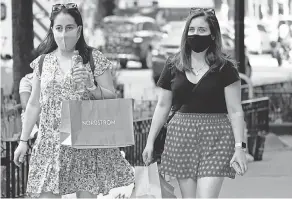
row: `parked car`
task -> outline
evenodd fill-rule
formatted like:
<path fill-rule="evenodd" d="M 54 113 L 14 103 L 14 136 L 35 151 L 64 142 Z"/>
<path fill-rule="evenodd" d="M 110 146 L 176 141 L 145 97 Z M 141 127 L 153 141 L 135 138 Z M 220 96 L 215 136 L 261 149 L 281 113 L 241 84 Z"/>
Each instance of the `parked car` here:
<path fill-rule="evenodd" d="M 279 18 L 278 25 L 278 29 L 282 24 L 286 24 L 289 26 L 290 30 L 291 37 L 292 35 L 292 16 L 290 15 L 286 16 L 282 16 Z"/>
<path fill-rule="evenodd" d="M 104 38 L 105 40 L 102 50 L 106 57 L 110 59 L 119 60 L 121 68 L 126 68 L 128 60 L 135 61 L 140 61 L 142 65 L 142 68 L 152 68 L 152 54 L 153 44 L 159 42 L 163 37 L 164 33 L 160 29 L 156 22 L 153 18 L 142 16 L 109 16 L 104 18 L 103 23 Z"/>
<path fill-rule="evenodd" d="M 152 52 L 153 59 L 152 76 L 153 79 L 155 83 L 157 83 L 163 68 L 168 57 L 175 54 L 175 53 L 179 52 L 180 47 L 180 43 L 183 30 L 185 23 L 184 21 L 173 21 L 168 24 L 167 27 L 171 26 L 172 27 L 170 32 L 168 32 L 168 36 L 165 38 L 161 40 L 161 42 L 156 45 Z M 224 52 L 229 55 L 233 57 L 235 57 L 235 51 L 234 36 L 229 32 L 224 32 L 224 29 L 222 32 L 222 43 Z M 245 66 L 246 66 L 244 71 L 239 70 L 239 72 L 243 73 L 250 77 L 252 72 L 251 66 L 246 52 Z"/>

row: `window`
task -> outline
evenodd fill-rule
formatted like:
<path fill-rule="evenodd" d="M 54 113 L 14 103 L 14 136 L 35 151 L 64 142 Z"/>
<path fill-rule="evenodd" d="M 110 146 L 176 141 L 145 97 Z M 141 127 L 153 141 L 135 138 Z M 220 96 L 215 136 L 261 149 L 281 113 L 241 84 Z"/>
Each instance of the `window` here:
<path fill-rule="evenodd" d="M 263 25 L 258 24 L 257 26 L 259 30 L 263 32 L 267 32 L 267 31 Z"/>
<path fill-rule="evenodd" d="M 153 24 L 149 22 L 145 22 L 143 25 L 143 30 L 153 30 Z"/>
<path fill-rule="evenodd" d="M 123 21 L 113 21 L 105 23 L 104 24 L 104 30 L 107 32 L 112 32 L 127 33 L 135 31 L 135 24 L 129 22 Z"/>
<path fill-rule="evenodd" d="M 160 27 L 156 24 L 153 24 L 153 29 L 156 31 L 160 31 Z"/>
<path fill-rule="evenodd" d="M 7 10 L 6 5 L 3 3 L 1 3 L 1 21 L 6 19 L 6 18 L 7 12 L 6 14 Z"/>

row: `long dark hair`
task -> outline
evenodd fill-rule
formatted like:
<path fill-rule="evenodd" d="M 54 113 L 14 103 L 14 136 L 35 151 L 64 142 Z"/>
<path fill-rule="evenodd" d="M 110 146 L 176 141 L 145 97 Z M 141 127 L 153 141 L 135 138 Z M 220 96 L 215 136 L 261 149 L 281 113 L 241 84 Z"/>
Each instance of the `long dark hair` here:
<path fill-rule="evenodd" d="M 61 13 L 65 13 L 71 15 L 74 19 L 77 25 L 82 27 L 80 36 L 76 45 L 76 48 L 83 59 L 83 63 L 85 64 L 89 62 L 89 52 L 91 47 L 88 46 L 84 38 L 83 29 L 83 23 L 81 15 L 78 9 L 79 8 L 70 9 L 64 8 L 58 12 L 52 12 L 50 18 L 50 27 L 46 37 L 37 48 L 37 53 L 38 55 L 51 53 L 52 52 L 57 49 L 57 45 L 55 41 L 52 29 L 54 25 L 54 21 L 57 16 Z"/>
<path fill-rule="evenodd" d="M 235 67 L 237 63 L 222 52 L 222 41 L 220 27 L 216 15 L 202 10 L 194 13 L 192 13 L 188 16 L 186 20 L 186 24 L 183 32 L 181 41 L 180 52 L 175 55 L 171 60 L 177 68 L 178 70 L 183 71 L 191 71 L 191 49 L 187 41 L 189 27 L 192 19 L 199 17 L 204 17 L 209 26 L 212 35 L 214 39 L 207 51 L 205 57 L 206 62 L 212 69 L 221 68 L 227 64 L 231 64 Z"/>

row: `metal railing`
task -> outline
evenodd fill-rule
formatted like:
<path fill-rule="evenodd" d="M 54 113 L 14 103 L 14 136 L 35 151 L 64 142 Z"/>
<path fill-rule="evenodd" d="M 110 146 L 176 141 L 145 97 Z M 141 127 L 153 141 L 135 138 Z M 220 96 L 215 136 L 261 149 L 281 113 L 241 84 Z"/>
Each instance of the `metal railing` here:
<path fill-rule="evenodd" d="M 29 161 L 32 148 L 34 142 L 34 138 L 33 140 L 29 140 L 29 149 L 25 158 L 25 160 L 21 167 L 17 167 L 14 163 L 13 160 L 14 156 L 14 152 L 18 144 L 18 142 L 14 140 L 1 140 L 1 193 L 1 197 L 10 198 L 14 198 L 21 197 L 25 195 L 26 185 L 29 168 Z"/>
<path fill-rule="evenodd" d="M 269 91 L 263 92 L 259 91 L 255 92 L 255 96 L 260 97 L 265 96 L 269 97 L 270 101 L 270 105 L 269 110 L 270 108 L 269 120 L 270 122 L 275 123 L 292 122 L 292 92 L 287 92 L 277 90 L 279 91 Z"/>
<path fill-rule="evenodd" d="M 253 89 L 253 85 L 251 80 L 247 75 L 240 73 L 239 74 L 240 78 L 246 82 L 246 83 L 245 87 L 247 87 L 248 95 L 247 94 L 248 99 L 253 99 L 254 92 Z"/>
<path fill-rule="evenodd" d="M 131 165 L 135 166 L 139 165 L 143 165 L 142 153 L 146 145 L 148 134 L 149 133 L 152 119 L 150 117 L 149 119 L 139 120 L 134 122 L 134 128 L 135 144 L 134 146 L 124 147 L 126 148 L 120 148 L 125 152 L 126 156 L 125 158 L 128 160 Z"/>
<path fill-rule="evenodd" d="M 270 102 L 269 105 L 269 122 L 274 123 L 292 122 L 292 81 L 290 82 L 285 82 L 267 85 L 255 86 L 253 89 L 254 97 L 256 98 L 265 97 L 269 97 Z M 242 92 L 242 100 L 244 100 L 248 99 L 248 89 L 243 87 Z"/>

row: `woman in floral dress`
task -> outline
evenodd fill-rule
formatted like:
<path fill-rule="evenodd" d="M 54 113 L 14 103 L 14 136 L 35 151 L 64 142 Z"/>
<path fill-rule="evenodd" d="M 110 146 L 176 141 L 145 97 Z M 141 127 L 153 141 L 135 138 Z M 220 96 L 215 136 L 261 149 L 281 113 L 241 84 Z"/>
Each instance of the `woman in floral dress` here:
<path fill-rule="evenodd" d="M 53 6 L 50 20 L 51 20 L 50 30 L 44 42 L 40 45 L 38 49 L 40 53 L 45 55 L 41 69 L 39 63 L 41 55 L 30 64 L 34 71 L 33 89 L 27 107 L 23 129 L 19 145 L 15 151 L 14 162 L 18 165 L 23 162 L 25 154 L 28 148 L 27 143 L 28 138 L 40 112 L 40 131 L 31 155 L 27 189 L 28 195 L 32 197 L 51 198 L 55 198 L 66 194 L 77 193 L 77 197 L 87 198 L 96 197 L 101 193 L 104 195 L 108 194 L 110 190 L 116 187 L 126 186 L 134 182 L 134 174 L 130 165 L 123 157 L 118 148 L 98 149 L 77 149 L 60 144 L 60 133 L 59 129 L 61 114 L 61 105 L 63 100 L 71 100 L 80 99 L 85 100 L 107 98 L 115 98 L 115 94 L 112 77 L 110 72 L 111 64 L 98 50 L 89 48 L 84 40 L 82 19 L 76 4 L 71 3 L 69 4 L 57 4 Z M 77 49 L 84 62 L 76 68 L 72 69 L 72 57 L 75 50 Z M 76 84 L 84 85 L 86 89 L 81 92 L 76 92 Z M 95 68 L 92 72 L 89 62 L 90 56 L 92 56 Z M 99 88 L 95 87 L 94 80 L 95 79 Z"/>

